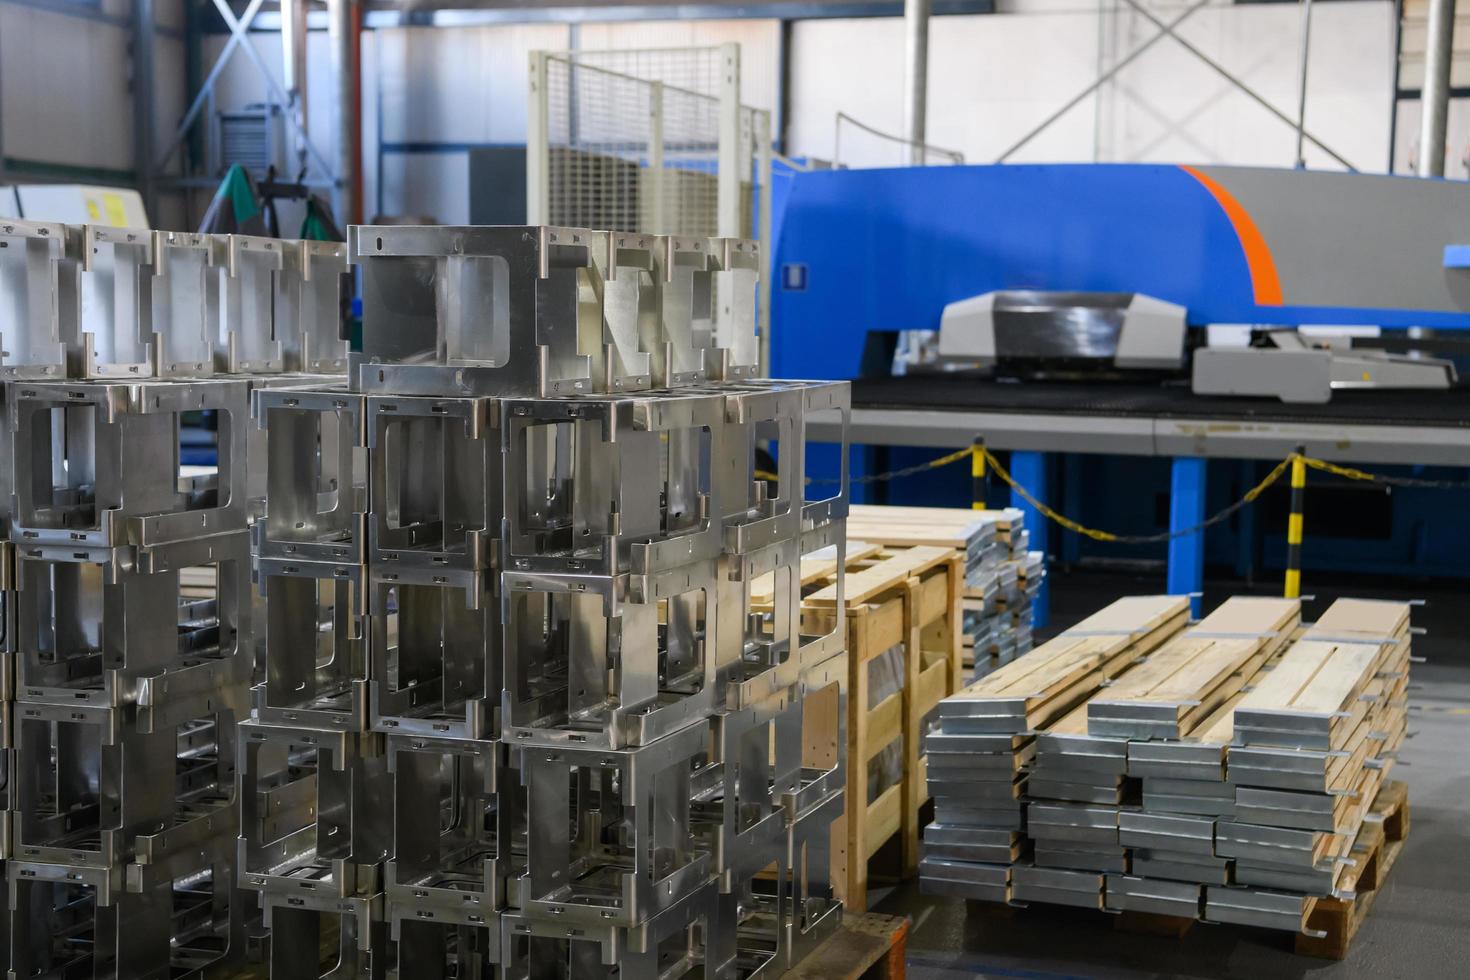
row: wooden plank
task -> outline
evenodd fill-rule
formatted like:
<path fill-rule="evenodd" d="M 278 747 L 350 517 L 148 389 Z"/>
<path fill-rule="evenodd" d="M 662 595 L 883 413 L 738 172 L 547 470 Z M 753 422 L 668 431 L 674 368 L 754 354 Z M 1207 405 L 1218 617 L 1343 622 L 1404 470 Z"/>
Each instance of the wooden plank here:
<path fill-rule="evenodd" d="M 1023 518 L 1023 513 L 1017 508 L 1010 508 L 979 510 L 956 508 L 893 505 L 865 505 L 853 504 L 849 511 L 849 520 L 862 521 L 870 520 L 911 521 L 939 526 L 961 525 L 978 521 L 994 521 L 1000 530 L 1009 530 L 1013 523 Z"/>
<path fill-rule="evenodd" d="M 1039 695 L 1068 685 L 1076 678 L 1117 656 L 1129 647 L 1162 629 L 1174 625 L 1183 626 L 1188 609 L 1188 597 L 1168 596 L 1142 596 L 1121 599 L 1050 641 L 1017 658 L 958 693 L 955 697 L 963 699 L 983 699 L 1031 694 Z"/>
<path fill-rule="evenodd" d="M 925 715 L 948 694 L 948 683 L 949 677 L 948 662 L 941 661 L 921 670 L 913 701 L 920 716 Z"/>
<path fill-rule="evenodd" d="M 859 752 L 865 764 L 890 744 L 903 737 L 903 701 L 902 692 L 895 691 L 867 712 L 867 718 L 865 738 Z"/>
<path fill-rule="evenodd" d="M 1232 597 L 1197 625 L 1176 636 L 1149 657 L 1147 662 L 1130 669 L 1091 701 L 1089 714 L 1094 720 L 1094 734 L 1108 735 L 1102 727 L 1118 713 L 1161 709 L 1159 718 L 1172 709 L 1175 725 L 1184 726 L 1191 713 L 1197 718 L 1209 712 L 1201 710 L 1217 689 L 1253 661 L 1261 664 L 1267 651 L 1281 647 L 1300 621 L 1300 600 L 1256 597 Z"/>
<path fill-rule="evenodd" d="M 908 918 L 871 914 L 846 916 L 837 931 L 808 955 L 805 959 L 783 975 L 788 980 L 857 980 L 861 977 L 871 976 L 876 980 L 901 980 L 904 976 L 904 957 L 909 927 Z"/>
<path fill-rule="evenodd" d="M 836 572 L 838 565 L 834 548 L 825 548 L 810 555 L 803 555 L 800 561 L 801 588 L 805 588 L 831 578 Z M 881 544 L 849 539 L 846 544 L 846 552 L 843 567 L 847 568 L 879 555 L 884 548 Z M 774 590 L 774 573 L 768 573 L 757 578 L 751 586 L 750 602 L 755 605 L 768 605 L 772 601 Z"/>
<path fill-rule="evenodd" d="M 1277 723 L 1271 719 L 1279 715 L 1284 722 L 1294 715 L 1331 740 L 1332 748 L 1342 747 L 1370 706 L 1362 697 L 1383 667 L 1397 662 L 1401 647 L 1407 644 L 1408 604 L 1340 599 L 1288 652 L 1266 678 L 1237 705 L 1237 727 L 1248 730 L 1264 723 L 1272 729 Z M 1399 644 L 1379 642 L 1385 637 L 1400 636 Z M 1338 635 L 1338 630 L 1348 630 L 1346 636 Z"/>
<path fill-rule="evenodd" d="M 846 577 L 844 584 L 844 601 L 850 604 L 863 603 L 885 591 L 903 583 L 906 579 L 951 559 L 951 553 L 946 549 L 934 547 L 918 547 L 904 550 Z M 838 598 L 836 585 L 832 584 L 814 593 L 804 601 L 816 604 L 835 604 Z"/>
<path fill-rule="evenodd" d="M 901 782 L 887 788 L 870 804 L 866 808 L 866 819 L 865 838 L 862 842 L 864 858 L 870 858 L 891 837 L 900 830 L 902 823 L 903 788 Z"/>

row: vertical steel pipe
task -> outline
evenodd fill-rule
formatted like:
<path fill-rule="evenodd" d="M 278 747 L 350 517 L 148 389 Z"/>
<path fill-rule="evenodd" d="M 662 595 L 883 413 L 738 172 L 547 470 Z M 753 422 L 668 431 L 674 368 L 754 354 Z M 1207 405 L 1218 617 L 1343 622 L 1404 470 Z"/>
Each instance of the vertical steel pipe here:
<path fill-rule="evenodd" d="M 1448 108 L 1452 61 L 1455 12 L 1455 0 L 1429 0 L 1427 14 L 1424 75 L 1421 98 L 1421 120 L 1417 174 L 1422 177 L 1442 177 L 1444 173 Z"/>
<path fill-rule="evenodd" d="M 1304 169 L 1306 165 L 1304 157 L 1305 134 L 1305 118 L 1307 99 L 1308 76 L 1312 5 L 1312 0 L 1302 0 L 1302 13 L 1298 79 L 1299 96 L 1296 128 L 1297 132 L 1295 162 L 1297 168 Z"/>
<path fill-rule="evenodd" d="M 921 165 L 925 163 L 924 145 L 926 141 L 928 40 L 931 0 L 906 0 L 904 18 L 905 42 L 905 118 L 904 135 L 909 144 L 911 165 Z"/>
<path fill-rule="evenodd" d="M 328 28 L 332 55 L 331 59 L 336 122 L 334 161 L 335 171 L 334 213 L 340 225 L 344 227 L 351 222 L 352 194 L 357 166 L 356 156 L 356 128 L 358 115 L 356 105 L 356 78 L 357 70 L 351 0 L 328 0 Z"/>

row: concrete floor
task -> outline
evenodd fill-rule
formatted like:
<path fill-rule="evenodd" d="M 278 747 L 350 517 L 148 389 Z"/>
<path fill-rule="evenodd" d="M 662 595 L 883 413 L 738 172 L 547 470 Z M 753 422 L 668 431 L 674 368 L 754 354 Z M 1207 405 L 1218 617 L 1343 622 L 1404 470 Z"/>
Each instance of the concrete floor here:
<path fill-rule="evenodd" d="M 1338 595 L 1426 599 L 1427 606 L 1415 610 L 1414 623 L 1430 631 L 1415 640 L 1415 654 L 1428 660 L 1412 668 L 1410 737 L 1392 776 L 1408 783 L 1412 819 L 1409 839 L 1355 940 L 1348 960 L 1340 963 L 1295 956 L 1288 935 L 1221 925 L 1198 925 L 1182 941 L 1114 932 L 1111 915 L 1037 905 L 1005 916 L 968 911 L 963 901 L 922 896 L 915 881 L 900 886 L 875 904 L 873 911 L 912 916 L 914 925 L 909 942 L 909 976 L 915 980 L 955 980 L 979 977 L 1018 977 L 1045 980 L 1064 977 L 1150 978 L 1167 977 L 1230 978 L 1470 978 L 1470 656 L 1469 587 L 1441 583 L 1386 590 L 1374 581 L 1339 579 L 1307 582 L 1318 598 L 1307 605 L 1307 618 L 1314 618 Z M 1053 574 L 1051 634 L 1119 596 L 1158 590 L 1158 578 L 1076 571 Z M 1210 582 L 1205 595 L 1215 599 L 1251 591 L 1240 582 Z"/>

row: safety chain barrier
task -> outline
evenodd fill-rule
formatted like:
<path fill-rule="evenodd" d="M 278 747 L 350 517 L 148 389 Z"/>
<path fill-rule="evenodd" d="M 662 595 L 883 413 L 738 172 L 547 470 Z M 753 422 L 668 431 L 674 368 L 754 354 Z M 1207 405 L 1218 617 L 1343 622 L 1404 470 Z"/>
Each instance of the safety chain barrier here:
<path fill-rule="evenodd" d="M 1269 488 L 1280 480 L 1294 462 L 1300 461 L 1303 466 L 1353 481 L 1400 487 L 1447 489 L 1470 489 L 1470 481 L 1435 480 L 1378 474 L 1293 452 L 1283 459 L 1257 484 L 1242 497 L 1199 523 L 1183 528 L 1147 535 L 1120 534 L 1088 527 L 1062 514 L 1039 499 L 1015 479 L 987 447 L 977 444 L 919 464 L 880 473 L 851 478 L 852 484 L 876 484 L 941 468 L 978 454 L 997 477 L 1038 512 L 1061 527 L 1097 541 L 1134 544 L 1162 543 L 1192 535 L 1219 524 L 1255 501 Z M 840 482 L 834 478 L 813 478 L 809 482 L 816 484 L 830 484 Z M 774 478 L 771 474 L 757 473 L 764 478 Z"/>

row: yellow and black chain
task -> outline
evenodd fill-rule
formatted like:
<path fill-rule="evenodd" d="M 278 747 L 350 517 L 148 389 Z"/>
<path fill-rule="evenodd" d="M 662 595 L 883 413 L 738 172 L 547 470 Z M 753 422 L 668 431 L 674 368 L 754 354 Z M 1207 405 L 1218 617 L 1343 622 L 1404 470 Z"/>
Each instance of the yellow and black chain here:
<path fill-rule="evenodd" d="M 1470 481 L 1435 480 L 1373 473 L 1293 452 L 1281 461 L 1258 483 L 1241 498 L 1202 521 L 1189 527 L 1147 535 L 1118 534 L 1088 527 L 1062 514 L 1040 500 L 1013 477 L 988 448 L 976 445 L 922 463 L 881 473 L 850 478 L 852 484 L 870 484 L 884 482 L 948 466 L 979 452 L 983 454 L 986 463 L 1005 484 L 1042 515 L 1066 529 L 1098 541 L 1135 544 L 1161 543 L 1195 534 L 1223 522 L 1255 501 L 1284 475 L 1292 463 L 1299 458 L 1308 467 L 1353 481 L 1408 488 L 1470 489 Z M 807 482 L 815 484 L 837 484 L 838 478 L 812 478 Z M 774 474 L 757 472 L 757 478 L 775 479 Z"/>

